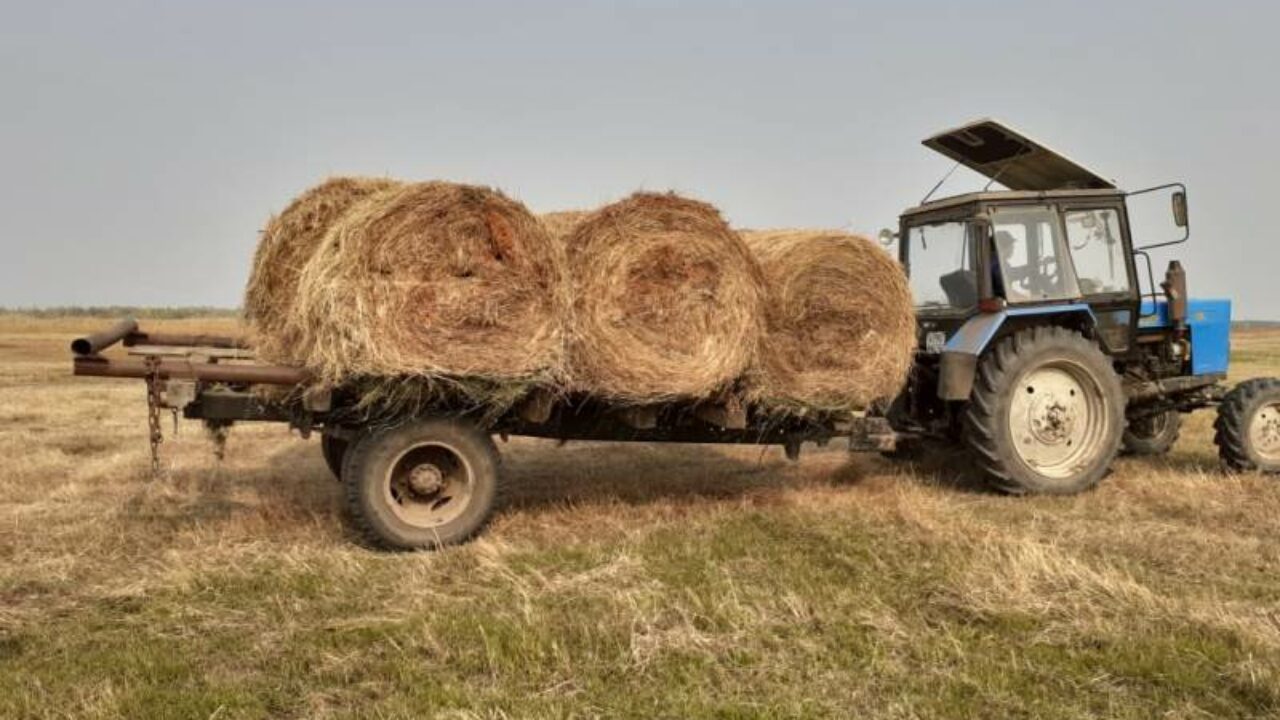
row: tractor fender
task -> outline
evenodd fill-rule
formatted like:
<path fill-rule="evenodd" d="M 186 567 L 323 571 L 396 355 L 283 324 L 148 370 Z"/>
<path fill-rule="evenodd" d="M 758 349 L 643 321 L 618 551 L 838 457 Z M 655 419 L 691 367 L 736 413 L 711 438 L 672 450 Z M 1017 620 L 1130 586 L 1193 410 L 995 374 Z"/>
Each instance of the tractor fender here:
<path fill-rule="evenodd" d="M 999 335 L 1000 330 L 1010 318 L 1034 317 L 1043 318 L 1043 324 L 1062 324 L 1056 321 L 1068 316 L 1073 321 L 1084 321 L 1091 328 L 1096 326 L 1096 318 L 1088 305 L 1083 303 L 1007 308 L 1000 311 L 975 315 L 948 339 L 942 350 L 939 368 L 938 397 L 943 400 L 967 400 L 971 393 L 979 359 L 988 347 Z"/>

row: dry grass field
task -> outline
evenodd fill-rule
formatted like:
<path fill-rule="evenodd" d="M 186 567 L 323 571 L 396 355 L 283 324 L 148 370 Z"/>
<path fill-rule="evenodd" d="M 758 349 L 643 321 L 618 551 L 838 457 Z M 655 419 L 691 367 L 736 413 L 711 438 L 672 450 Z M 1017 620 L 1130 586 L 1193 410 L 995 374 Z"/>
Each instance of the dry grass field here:
<path fill-rule="evenodd" d="M 1280 712 L 1280 480 L 1220 473 L 1211 441 L 1212 412 L 1190 418 L 1175 452 L 1163 459 L 1122 459 L 1098 490 L 1072 498 L 1011 499 L 973 489 L 952 457 L 910 468 L 828 446 L 789 464 L 778 449 L 554 443 L 516 440 L 501 446 L 518 495 L 479 540 L 431 554 L 384 554 L 361 548 L 343 528 L 339 488 L 323 466 L 316 440 L 303 441 L 276 426 L 234 428 L 225 461 L 216 462 L 198 424 L 184 423 L 162 448 L 169 478 L 149 481 L 143 385 L 136 381 L 71 378 L 65 349 L 70 337 L 105 321 L 3 314 L 0 328 L 0 718 L 636 717 L 1141 718 L 1276 717 Z M 1280 373 L 1280 332 L 1248 331 L 1235 336 L 1235 378 Z M 232 331 L 233 319 L 147 320 L 151 328 Z"/>

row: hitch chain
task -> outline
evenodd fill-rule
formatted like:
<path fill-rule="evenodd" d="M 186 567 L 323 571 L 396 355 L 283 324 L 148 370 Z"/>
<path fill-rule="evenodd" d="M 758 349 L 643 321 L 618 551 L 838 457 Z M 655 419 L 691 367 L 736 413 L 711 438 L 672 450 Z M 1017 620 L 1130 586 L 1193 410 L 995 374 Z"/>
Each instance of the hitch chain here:
<path fill-rule="evenodd" d="M 145 360 L 147 371 L 146 383 L 151 467 L 151 474 L 153 479 L 159 479 L 161 472 L 159 449 L 163 439 L 160 416 L 161 403 L 160 390 L 160 358 L 156 356 L 147 356 Z"/>
<path fill-rule="evenodd" d="M 205 425 L 206 430 L 212 442 L 214 456 L 216 460 L 220 462 L 225 459 L 229 427 L 227 424 L 206 420 Z"/>

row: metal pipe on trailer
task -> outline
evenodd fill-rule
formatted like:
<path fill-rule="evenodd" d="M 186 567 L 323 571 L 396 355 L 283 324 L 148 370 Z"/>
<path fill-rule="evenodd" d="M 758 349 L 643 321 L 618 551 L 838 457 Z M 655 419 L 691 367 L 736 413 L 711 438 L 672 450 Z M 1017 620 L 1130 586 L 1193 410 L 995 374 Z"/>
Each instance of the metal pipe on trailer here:
<path fill-rule="evenodd" d="M 244 338 L 228 336 L 200 334 L 156 333 L 140 331 L 136 330 L 129 333 L 123 338 L 125 347 L 131 347 L 142 345 L 173 347 L 202 347 L 226 349 L 249 349 L 249 344 Z"/>
<path fill-rule="evenodd" d="M 81 356 L 96 355 L 122 341 L 125 347 L 144 345 L 164 347 L 200 347 L 226 349 L 248 349 L 250 344 L 243 338 L 230 336 L 203 334 L 159 333 L 140 331 L 138 321 L 134 318 L 124 318 L 105 330 L 75 339 L 71 342 L 71 349 L 74 354 Z"/>
<path fill-rule="evenodd" d="M 303 383 L 310 378 L 310 374 L 302 368 L 285 366 L 218 364 L 169 358 L 157 359 L 151 362 L 134 359 L 110 359 L 94 355 L 75 357 L 73 367 L 73 375 L 80 376 L 129 378 L 187 379 L 207 382 L 291 385 Z"/>
<path fill-rule="evenodd" d="M 119 321 L 114 325 L 105 330 L 72 340 L 71 347 L 73 353 L 80 356 L 94 355 L 114 345 L 133 333 L 138 332 L 138 321 L 133 318 L 127 318 Z"/>

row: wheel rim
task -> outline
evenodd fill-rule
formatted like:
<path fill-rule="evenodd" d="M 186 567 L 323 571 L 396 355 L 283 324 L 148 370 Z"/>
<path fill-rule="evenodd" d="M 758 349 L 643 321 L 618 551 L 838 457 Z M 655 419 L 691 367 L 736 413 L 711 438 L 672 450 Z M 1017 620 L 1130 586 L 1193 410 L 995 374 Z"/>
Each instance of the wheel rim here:
<path fill-rule="evenodd" d="M 1249 434 L 1250 444 L 1254 450 L 1265 462 L 1272 463 L 1280 462 L 1280 403 L 1271 403 L 1259 407 L 1255 412 L 1249 425 Z"/>
<path fill-rule="evenodd" d="M 449 445 L 437 441 L 413 446 L 402 452 L 389 467 L 383 485 L 384 498 L 393 512 L 401 521 L 419 528 L 431 528 L 440 526 L 455 520 L 463 514 L 469 506 L 475 487 L 474 472 L 462 454 Z"/>
<path fill-rule="evenodd" d="M 1031 369 L 1016 383 L 1010 407 L 1010 431 L 1013 448 L 1024 464 L 1041 475 L 1056 479 L 1068 478 L 1078 473 L 1098 457 L 1107 434 L 1109 422 L 1103 392 L 1097 381 L 1085 367 L 1070 361 L 1055 361 Z"/>
<path fill-rule="evenodd" d="M 1159 437 L 1165 432 L 1170 421 L 1170 413 L 1164 413 L 1162 412 L 1131 423 L 1129 426 L 1132 433 L 1137 436 L 1146 439 L 1150 439 Z"/>

